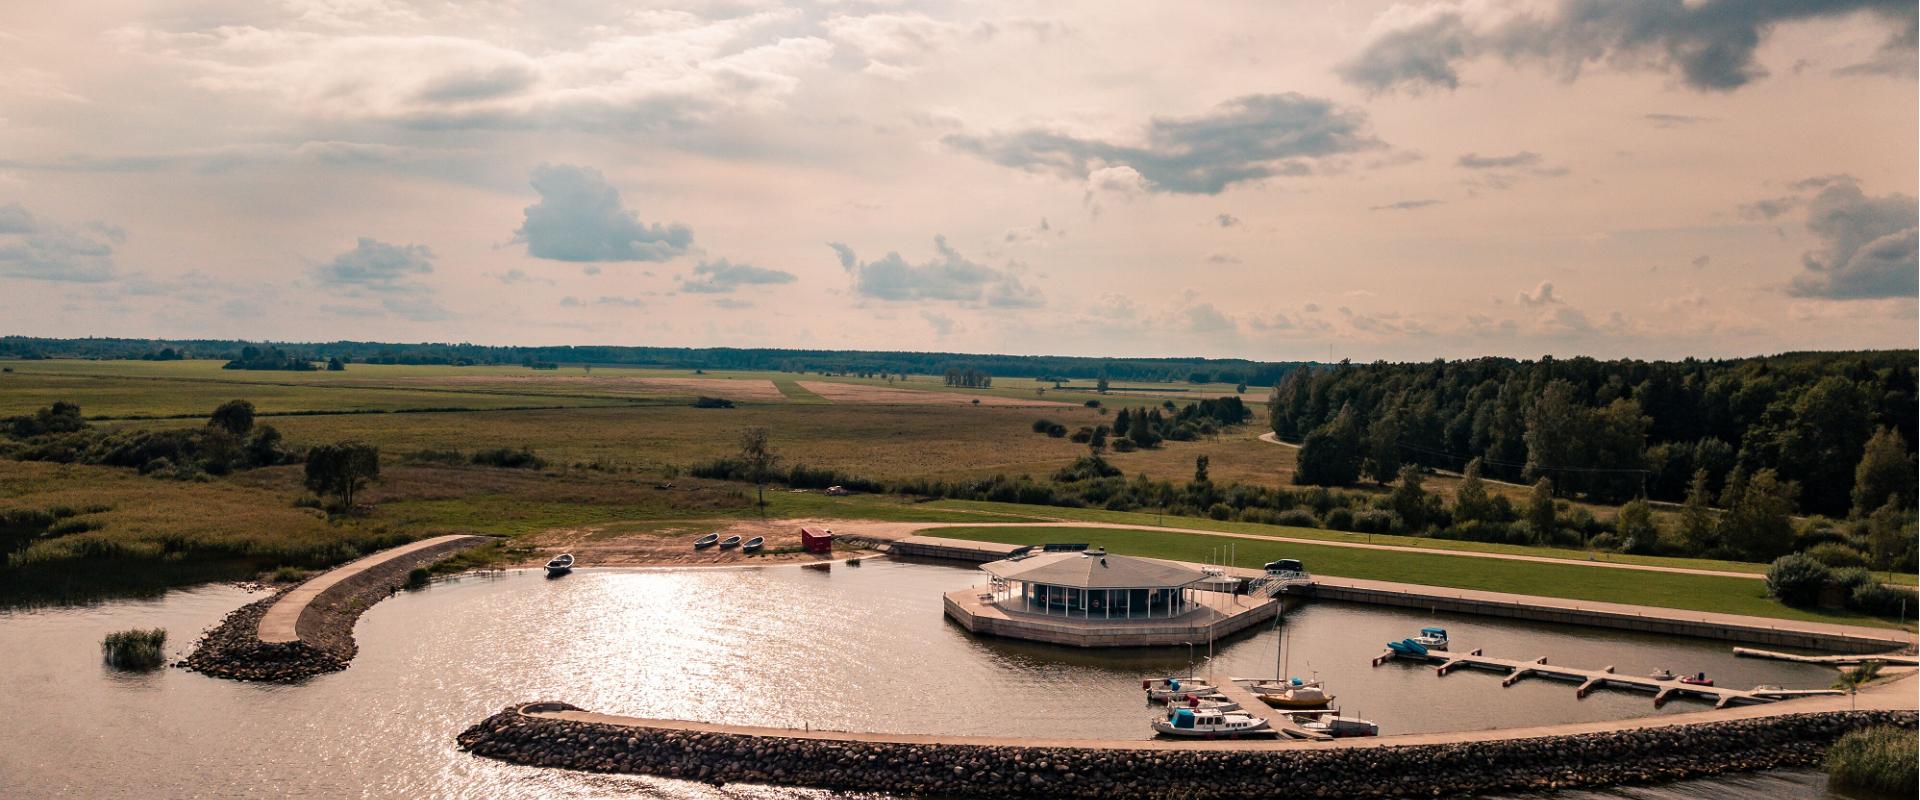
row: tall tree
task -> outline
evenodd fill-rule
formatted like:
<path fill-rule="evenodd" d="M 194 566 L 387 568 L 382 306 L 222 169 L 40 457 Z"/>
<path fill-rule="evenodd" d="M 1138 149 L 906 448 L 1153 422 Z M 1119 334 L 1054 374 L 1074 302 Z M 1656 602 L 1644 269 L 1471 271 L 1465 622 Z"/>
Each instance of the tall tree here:
<path fill-rule="evenodd" d="M 1550 543 L 1557 529 L 1557 514 L 1555 506 L 1555 492 L 1552 480 L 1542 476 L 1534 484 L 1530 492 L 1526 516 L 1530 534 L 1536 543 Z"/>
<path fill-rule="evenodd" d="M 1707 469 L 1700 469 L 1694 473 L 1682 512 L 1678 532 L 1681 545 L 1687 554 L 1698 556 L 1710 554 L 1719 546 L 1716 519 L 1711 509 L 1712 497 Z"/>
<path fill-rule="evenodd" d="M 1294 483 L 1327 486 L 1344 486 L 1353 484 L 1359 477 L 1361 458 L 1360 432 L 1351 407 L 1343 407 L 1334 418 L 1307 435 L 1297 455 L 1297 464 Z"/>
<path fill-rule="evenodd" d="M 1778 471 L 1782 479 L 1798 482 L 1802 489 L 1801 504 L 1811 512 L 1832 515 L 1845 514 L 1851 506 L 1851 490 L 1864 447 L 1872 432 L 1869 407 L 1864 396 L 1854 382 L 1836 374 L 1822 379 L 1798 397 L 1791 405 L 1791 420 L 1777 440 Z"/>
<path fill-rule="evenodd" d="M 1863 454 L 1855 470 L 1852 494 L 1852 514 L 1857 517 L 1871 513 L 1890 502 L 1907 506 L 1920 498 L 1915 491 L 1916 472 L 1914 459 L 1908 452 L 1905 442 L 1896 430 L 1881 426 L 1865 444 Z"/>
<path fill-rule="evenodd" d="M 1767 561 L 1791 551 L 1795 532 L 1791 518 L 1798 486 L 1789 481 L 1783 481 L 1773 469 L 1762 469 L 1747 480 L 1739 497 L 1721 518 L 1719 528 L 1720 539 L 1730 548 L 1748 560 Z"/>
<path fill-rule="evenodd" d="M 1576 388 L 1567 380 L 1555 380 L 1550 382 L 1526 413 L 1526 434 L 1527 454 L 1524 475 L 1529 480 L 1551 477 L 1557 478 L 1559 491 L 1569 492 L 1577 487 L 1569 472 L 1584 465 L 1582 455 L 1585 415 L 1575 402 Z"/>
<path fill-rule="evenodd" d="M 1397 478 L 1401 470 L 1401 443 L 1403 423 L 1403 415 L 1400 407 L 1391 407 L 1370 425 L 1365 436 L 1365 451 L 1364 469 L 1373 480 L 1384 485 Z"/>
<path fill-rule="evenodd" d="M 1490 521 L 1493 517 L 1494 508 L 1481 475 L 1481 459 L 1476 458 L 1467 463 L 1463 478 L 1456 488 L 1453 516 L 1457 522 L 1479 522 Z"/>
<path fill-rule="evenodd" d="M 770 430 L 764 427 L 754 426 L 742 430 L 739 440 L 739 457 L 750 478 L 756 484 L 758 504 L 761 508 L 765 508 L 764 487 L 771 473 L 782 457 L 772 448 Z"/>
<path fill-rule="evenodd" d="M 1398 475 L 1398 483 L 1389 495 L 1389 502 L 1394 512 L 1399 515 L 1407 532 L 1420 533 L 1426 530 L 1429 522 L 1428 505 L 1428 495 L 1423 486 L 1424 476 L 1419 466 L 1408 464 L 1401 468 Z"/>
<path fill-rule="evenodd" d="M 317 445 L 309 449 L 305 464 L 305 486 L 317 494 L 337 496 L 348 510 L 354 507 L 355 494 L 379 476 L 379 448 L 369 444 L 348 441 L 339 443 Z"/>
<path fill-rule="evenodd" d="M 1616 517 L 1616 530 L 1625 551 L 1638 554 L 1650 553 L 1655 550 L 1659 537 L 1659 530 L 1654 520 L 1650 504 L 1643 498 L 1636 498 L 1620 507 Z"/>
<path fill-rule="evenodd" d="M 1209 483 L 1209 470 L 1210 460 L 1209 456 L 1203 454 L 1197 456 L 1195 460 L 1195 469 L 1193 482 L 1197 483 Z"/>

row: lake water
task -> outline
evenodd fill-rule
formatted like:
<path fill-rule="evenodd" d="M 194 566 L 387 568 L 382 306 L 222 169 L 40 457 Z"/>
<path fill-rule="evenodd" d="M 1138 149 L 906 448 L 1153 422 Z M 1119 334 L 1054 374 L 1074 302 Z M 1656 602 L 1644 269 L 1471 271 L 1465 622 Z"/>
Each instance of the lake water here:
<path fill-rule="evenodd" d="M 462 729 L 512 702 L 551 698 L 610 713 L 749 724 L 867 731 L 1145 739 L 1150 715 L 1138 688 L 1141 678 L 1186 672 L 1187 649 L 1091 652 L 973 637 L 941 616 L 941 593 L 978 582 L 975 569 L 872 561 L 860 567 L 699 570 L 583 570 L 553 581 L 533 571 L 464 578 L 382 601 L 355 629 L 361 652 L 349 670 L 293 685 L 237 684 L 175 669 L 131 676 L 102 666 L 98 643 L 107 632 L 132 627 L 166 627 L 171 658 L 182 657 L 198 634 L 256 595 L 224 585 L 172 592 L 157 600 L 0 613 L 0 705 L 10 712 L 0 751 L 0 797 L 536 797 L 809 798 L 827 793 L 582 774 L 507 765 L 462 754 L 452 740 Z M 1493 673 L 1462 672 L 1439 679 L 1424 667 L 1368 665 L 1385 643 L 1433 622 L 1449 628 L 1457 648 L 1639 673 L 1706 671 L 1725 685 L 1825 686 L 1831 673 L 1818 667 L 1732 658 L 1726 644 L 1327 603 L 1294 608 L 1281 625 L 1218 643 L 1209 668 L 1204 642 L 1192 651 L 1201 675 L 1272 676 L 1283 630 L 1289 674 L 1324 678 L 1343 710 L 1373 719 L 1389 734 L 1600 720 L 1699 709 L 1702 705 L 1680 700 L 1657 712 L 1646 695 L 1602 692 L 1578 701 L 1570 684 L 1531 680 L 1503 689 Z M 1825 798 L 1824 781 L 1815 774 L 1786 773 L 1575 797 Z"/>

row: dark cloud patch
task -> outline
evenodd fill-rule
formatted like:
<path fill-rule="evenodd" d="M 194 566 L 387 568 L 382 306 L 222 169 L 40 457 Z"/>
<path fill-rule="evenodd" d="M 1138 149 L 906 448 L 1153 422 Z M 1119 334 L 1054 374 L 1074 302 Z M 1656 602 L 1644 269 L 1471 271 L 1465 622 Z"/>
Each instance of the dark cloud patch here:
<path fill-rule="evenodd" d="M 516 231 L 515 242 L 527 244 L 529 254 L 537 258 L 573 262 L 661 262 L 684 254 L 692 244 L 692 230 L 679 223 L 666 225 L 641 223 L 635 213 L 625 208 L 619 193 L 596 169 L 563 164 L 538 166 L 532 173 L 531 184 L 541 198 L 539 202 L 525 208 L 523 225 Z"/>
<path fill-rule="evenodd" d="M 1705 122 L 1713 121 L 1714 118 L 1679 114 L 1663 113 L 1649 113 L 1643 115 L 1643 119 L 1658 128 L 1669 129 L 1685 127 Z"/>
<path fill-rule="evenodd" d="M 113 258 L 115 247 L 125 241 L 125 233 L 118 228 L 96 222 L 74 227 L 39 219 L 18 203 L 0 205 L 0 276 L 36 280 L 81 283 L 101 283 L 116 279 L 120 275 Z"/>
<path fill-rule="evenodd" d="M 1234 184 L 1277 176 L 1310 174 L 1321 160 L 1385 147 L 1367 129 L 1364 111 L 1337 106 L 1329 100 L 1288 93 L 1240 97 L 1222 104 L 1207 113 L 1188 118 L 1154 118 L 1147 126 L 1142 144 L 1112 142 L 1038 129 L 987 135 L 949 135 L 943 141 L 949 146 L 1010 167 L 1086 179 L 1098 169 L 1123 166 L 1136 170 L 1151 191 L 1215 195 Z"/>
<path fill-rule="evenodd" d="M 314 269 L 314 277 L 328 287 L 377 292 L 414 292 L 424 288 L 411 279 L 432 272 L 433 254 L 425 245 L 395 245 L 362 236 L 354 247 Z"/>
<path fill-rule="evenodd" d="M 1002 308 L 1032 308 L 1044 305 L 1044 298 L 1038 290 L 1027 287 L 1011 269 L 1001 269 L 981 264 L 965 257 L 949 245 L 943 236 L 935 236 L 936 256 L 924 262 L 911 263 L 894 251 L 875 261 L 861 262 L 850 248 L 842 244 L 833 244 L 852 280 L 856 292 L 862 296 L 892 301 L 945 301 Z"/>
<path fill-rule="evenodd" d="M 1767 74 L 1754 56 L 1761 42 L 1780 24 L 1838 18 L 1865 11 L 1887 28 L 1889 37 L 1872 64 L 1893 64 L 1887 53 L 1901 54 L 1910 70 L 1914 57 L 1915 4 L 1910 0 L 1801 0 L 1797 2 L 1755 2 L 1751 0 L 1559 0 L 1540 10 L 1495 3 L 1434 2 L 1419 6 L 1396 6 L 1383 17 L 1375 35 L 1354 58 L 1337 68 L 1347 82 L 1375 91 L 1459 87 L 1461 63 L 1489 56 L 1514 65 L 1543 65 L 1570 80 L 1591 63 L 1675 73 L 1682 84 L 1699 91 L 1731 91 Z"/>
<path fill-rule="evenodd" d="M 1821 248 L 1802 257 L 1803 272 L 1794 278 L 1788 290 L 1796 296 L 1844 300 L 1914 296 L 1920 289 L 1920 262 L 1915 255 L 1920 246 L 1920 235 L 1915 228 L 1920 209 L 1914 197 L 1895 193 L 1876 197 L 1866 195 L 1855 182 L 1830 183 L 1806 201 L 1807 227 L 1821 242 Z"/>
<path fill-rule="evenodd" d="M 1428 198 L 1401 201 L 1368 207 L 1370 211 L 1407 211 L 1420 209 L 1443 204 L 1442 200 Z"/>
<path fill-rule="evenodd" d="M 1476 153 L 1468 153 L 1458 157 L 1457 166 L 1468 169 L 1502 169 L 1525 168 L 1537 166 L 1542 158 L 1540 154 L 1529 151 L 1522 151 L 1510 155 L 1492 156 L 1482 156 Z"/>
<path fill-rule="evenodd" d="M 417 321 L 438 321 L 451 316 L 433 300 L 433 290 L 416 279 L 433 272 L 433 253 L 424 245 L 399 245 L 382 242 L 369 237 L 360 237 L 353 248 L 314 268 L 311 275 L 329 291 L 350 298 L 373 298 L 383 312 Z M 371 307 L 359 307 L 363 315 L 381 313 Z"/>
<path fill-rule="evenodd" d="M 736 264 L 724 259 L 709 262 L 703 261 L 693 269 L 693 277 L 682 281 L 681 289 L 688 292 L 724 294 L 733 292 L 740 285 L 762 285 L 791 283 L 797 278 L 791 273 L 781 270 L 759 267 L 744 263 Z"/>

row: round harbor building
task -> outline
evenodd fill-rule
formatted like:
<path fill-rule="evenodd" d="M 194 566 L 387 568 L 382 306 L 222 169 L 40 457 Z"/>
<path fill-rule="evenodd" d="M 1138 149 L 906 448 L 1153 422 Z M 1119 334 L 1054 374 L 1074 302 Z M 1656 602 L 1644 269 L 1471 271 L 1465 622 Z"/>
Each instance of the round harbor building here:
<path fill-rule="evenodd" d="M 1020 554 L 982 565 L 986 584 L 945 594 L 945 613 L 973 633 L 1084 647 L 1124 647 L 1182 645 L 1220 638 L 1270 618 L 1278 611 L 1280 600 L 1236 593 L 1240 581 L 1184 564 L 1157 559 L 1109 554 L 1097 549 Z"/>

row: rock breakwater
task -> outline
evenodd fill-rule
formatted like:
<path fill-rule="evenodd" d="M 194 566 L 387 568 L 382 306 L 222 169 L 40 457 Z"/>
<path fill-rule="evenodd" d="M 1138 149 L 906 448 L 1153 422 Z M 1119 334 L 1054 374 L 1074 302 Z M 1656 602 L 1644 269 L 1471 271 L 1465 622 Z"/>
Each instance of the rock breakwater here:
<path fill-rule="evenodd" d="M 1294 747 L 1266 749 L 1065 747 L 871 741 L 686 730 L 558 719 L 536 713 L 577 709 L 562 702 L 513 705 L 468 729 L 457 738 L 462 748 L 478 755 L 524 765 L 612 773 L 635 773 L 721 784 L 739 782 L 961 798 L 1190 798 L 1204 800 L 1275 797 L 1408 798 L 1657 783 L 1725 773 L 1817 765 L 1828 746 L 1847 731 L 1872 725 L 1915 725 L 1913 711 L 1851 711 L 1812 713 L 1535 738 L 1369 747 Z"/>
<path fill-rule="evenodd" d="M 260 621 L 273 606 L 299 587 L 241 607 L 227 615 L 221 623 L 201 638 L 180 666 L 217 677 L 246 681 L 287 682 L 346 669 L 358 650 L 351 629 L 363 611 L 402 588 L 411 569 L 429 565 L 456 552 L 486 543 L 486 537 L 473 536 L 452 540 L 372 564 L 350 563 L 335 571 L 350 571 L 300 609 L 297 623 L 298 639 L 291 641 L 263 641 L 259 635 Z"/>

